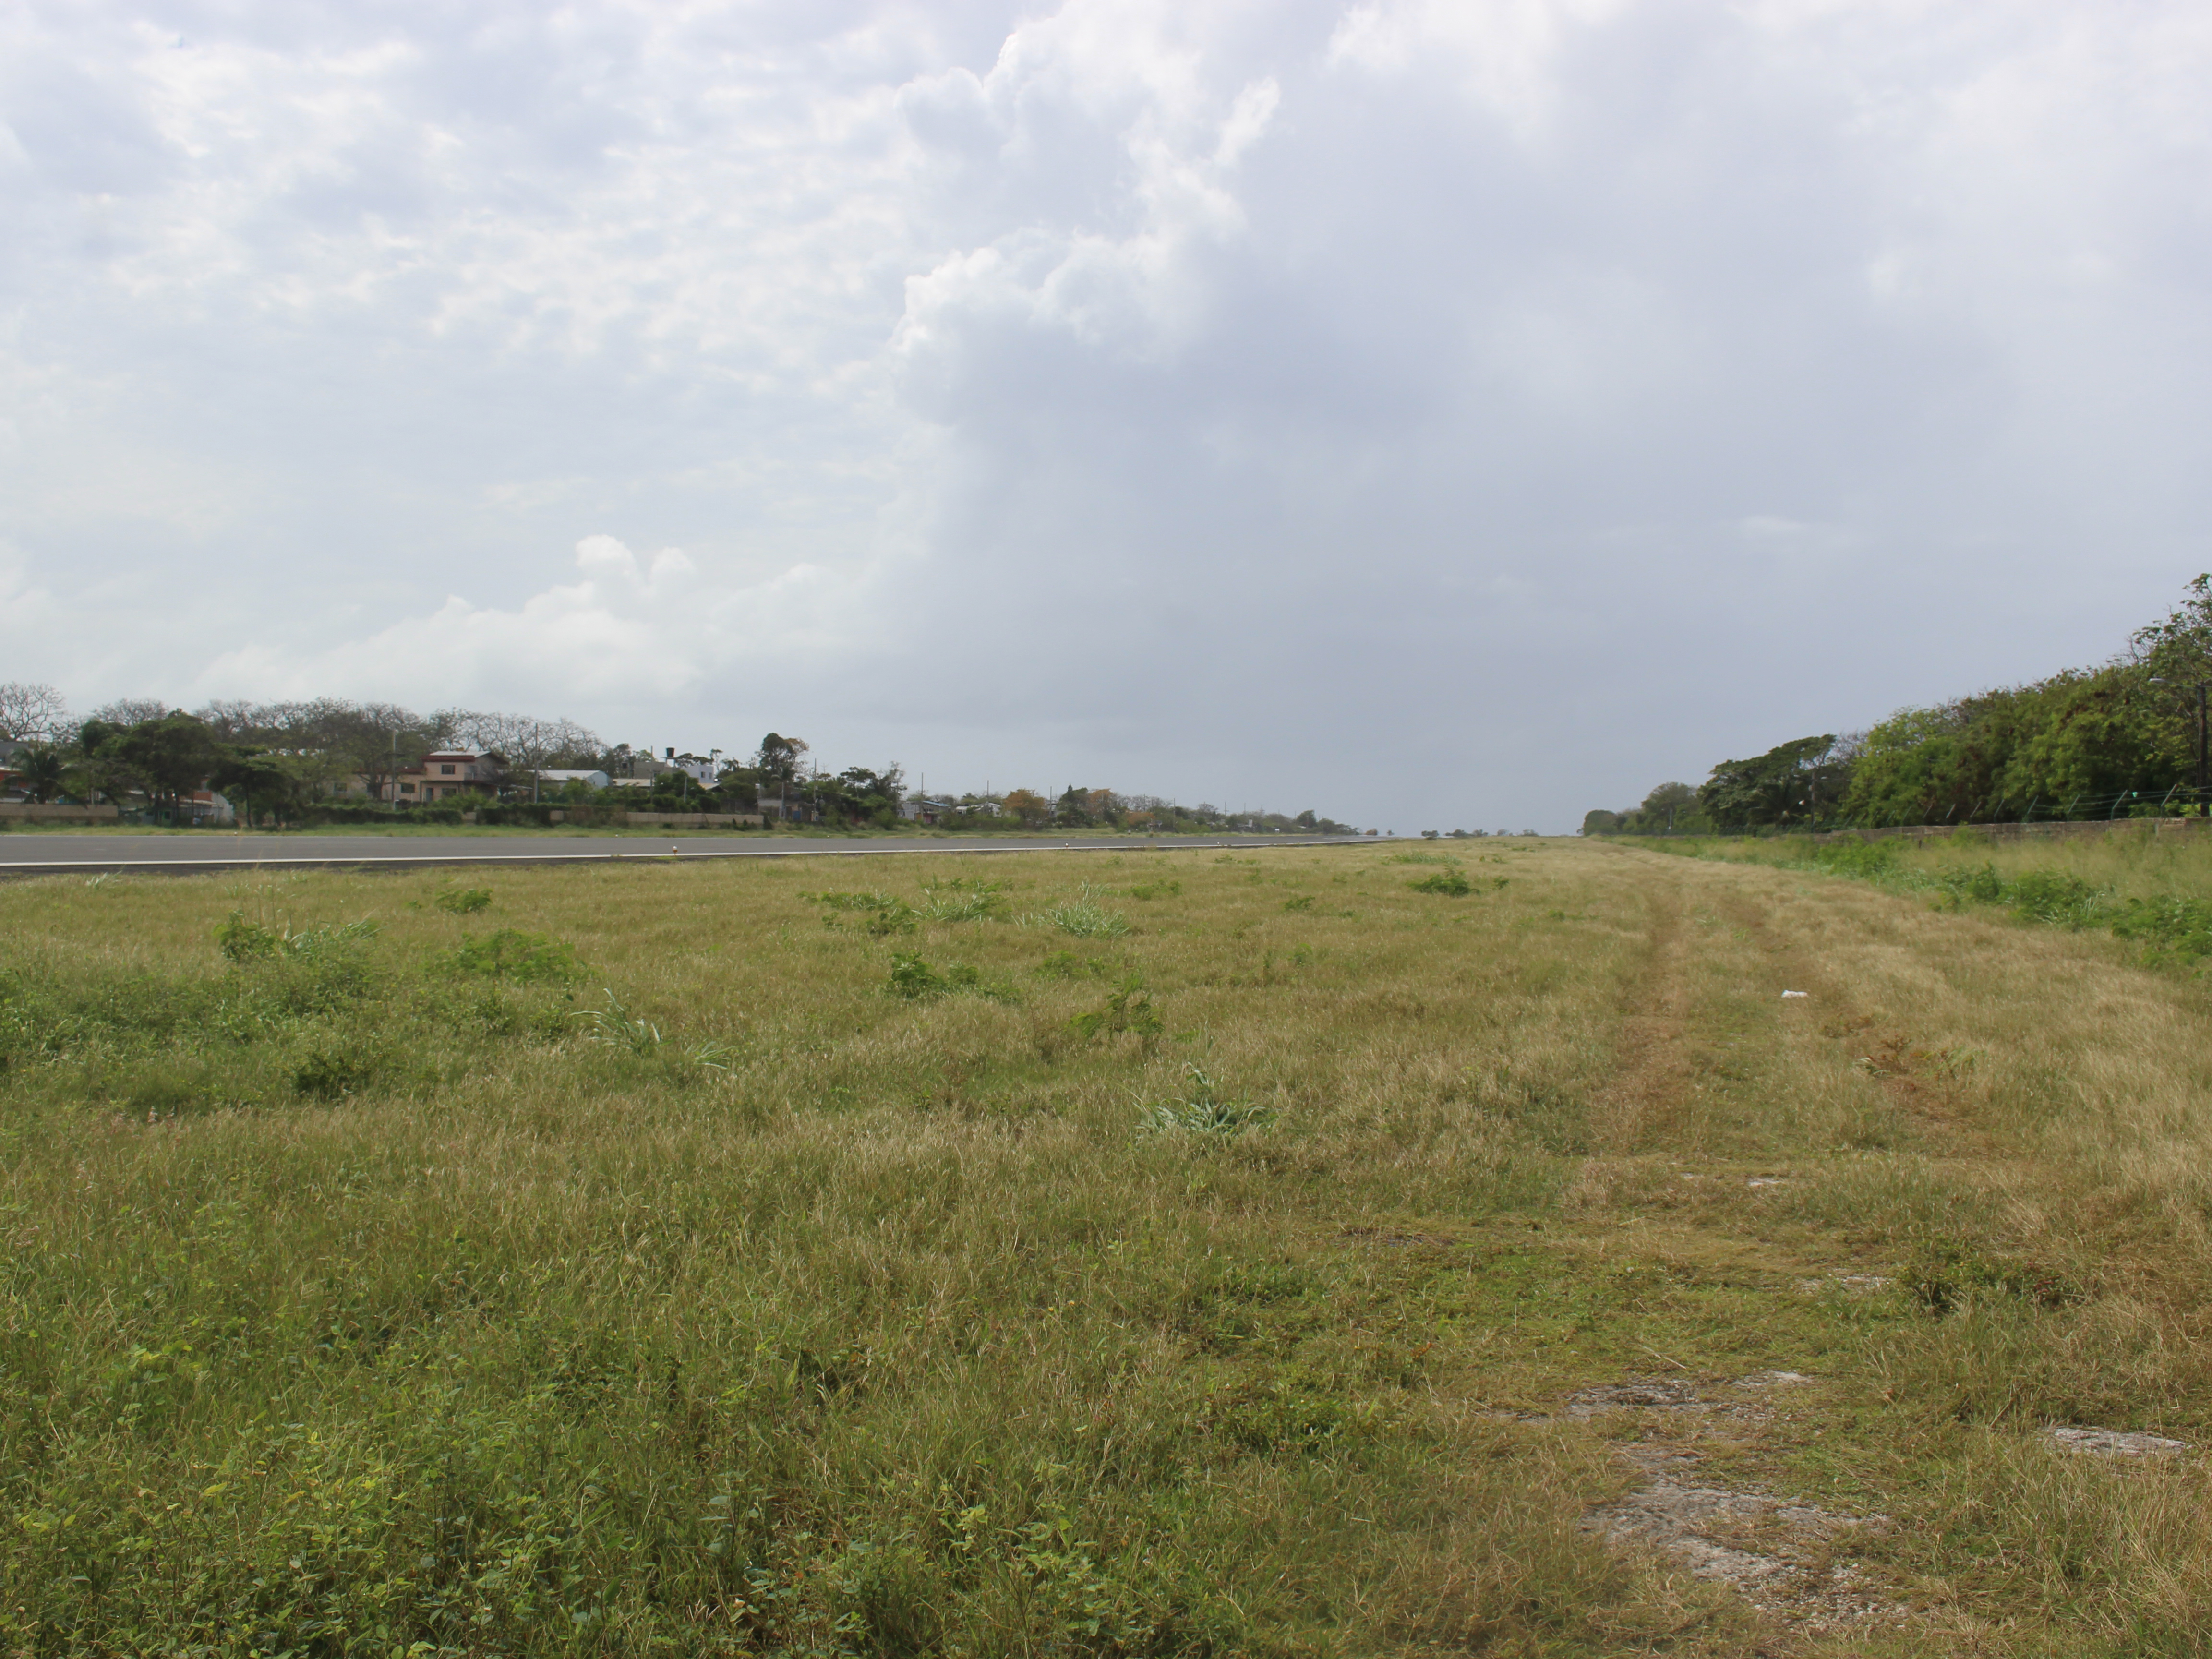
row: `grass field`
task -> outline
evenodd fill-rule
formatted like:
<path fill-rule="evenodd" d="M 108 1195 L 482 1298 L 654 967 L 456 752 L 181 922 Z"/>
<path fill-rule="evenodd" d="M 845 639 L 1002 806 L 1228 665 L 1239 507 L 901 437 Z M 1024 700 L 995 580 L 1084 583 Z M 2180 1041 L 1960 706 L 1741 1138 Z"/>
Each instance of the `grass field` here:
<path fill-rule="evenodd" d="M 1382 846 L 1024 857 L 647 863 L 414 876 L 40 879 L 0 890 L 0 1654 L 2132 1655 L 2212 1652 L 2212 1127 L 2207 988 L 2169 952 L 1954 890 L 1603 844 L 1519 841 L 1409 853 Z M 2147 1431 L 2189 1448 L 2101 1456 L 2052 1437 L 2052 1425 Z M 2212 887 L 2196 853 L 2136 879 L 2145 899 Z"/>

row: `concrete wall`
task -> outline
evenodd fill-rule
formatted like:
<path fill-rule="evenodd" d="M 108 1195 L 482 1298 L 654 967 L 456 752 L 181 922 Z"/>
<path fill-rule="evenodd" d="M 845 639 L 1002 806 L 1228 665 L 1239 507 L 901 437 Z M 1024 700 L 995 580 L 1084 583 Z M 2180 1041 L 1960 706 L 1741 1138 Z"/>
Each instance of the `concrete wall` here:
<path fill-rule="evenodd" d="M 0 802 L 0 823 L 91 823 L 116 822 L 120 810 L 113 805 L 50 805 Z"/>
<path fill-rule="evenodd" d="M 665 828 L 721 828 L 760 827 L 764 821 L 760 814 L 723 814 L 639 811 L 629 811 L 624 816 L 631 826 L 651 825 Z"/>

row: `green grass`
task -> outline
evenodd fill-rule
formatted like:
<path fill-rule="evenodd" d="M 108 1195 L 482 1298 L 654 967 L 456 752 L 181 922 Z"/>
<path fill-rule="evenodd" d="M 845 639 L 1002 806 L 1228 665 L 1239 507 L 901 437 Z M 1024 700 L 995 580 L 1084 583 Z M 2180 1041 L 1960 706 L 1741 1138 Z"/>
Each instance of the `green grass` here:
<path fill-rule="evenodd" d="M 45 879 L 0 890 L 0 1654 L 1076 1654 L 2193 1653 L 2212 1618 L 2212 1540 L 2199 1462 L 2106 1467 L 2050 1449 L 2045 1422 L 2088 1422 L 2212 1439 L 2202 993 L 2113 960 L 2112 942 L 1799 872 L 1534 842 L 1483 860 L 1478 896 L 1409 890 L 1407 868 L 1374 848 L 994 860 L 883 859 L 836 869 L 730 860 L 416 876 Z M 1673 1436 L 1714 1482 L 1893 1519 L 1853 1557 L 1883 1620 L 1826 1630 L 1599 1537 L 1587 1516 L 1644 1480 L 1626 1453 Z M 1771 1368 L 1812 1376 L 1786 1408 L 1687 1419 L 1568 1413 L 1575 1389 L 1655 1375 L 1709 1386 Z"/>
<path fill-rule="evenodd" d="M 1927 840 L 1787 837 L 1769 841 L 1695 838 L 1643 842 L 1655 850 L 1811 869 L 1875 882 L 1894 890 L 1924 896 L 1940 908 L 1955 909 L 1977 905 L 2006 909 L 2022 921 L 2106 932 L 2139 946 L 2143 962 L 2190 967 L 2212 956 L 2212 857 L 2191 835 L 2159 834 L 2149 825 L 2121 824 L 2100 836 L 2058 839 L 1988 837 L 1971 830 Z"/>

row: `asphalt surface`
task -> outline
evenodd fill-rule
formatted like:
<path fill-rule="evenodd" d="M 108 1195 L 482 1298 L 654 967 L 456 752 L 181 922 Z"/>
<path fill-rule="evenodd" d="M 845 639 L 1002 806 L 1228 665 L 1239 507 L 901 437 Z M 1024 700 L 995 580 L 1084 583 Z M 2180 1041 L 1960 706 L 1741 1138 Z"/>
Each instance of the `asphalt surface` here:
<path fill-rule="evenodd" d="M 0 835 L 0 877 L 106 872 L 185 874 L 277 866 L 400 870 L 450 866 L 589 863 L 623 860 L 696 860 L 1146 850 L 1251 849 L 1375 842 L 1384 838 L 1276 836 L 1091 839 L 1071 837 L 966 837 L 800 838 L 772 834 L 696 835 L 680 831 L 595 836 L 429 836 L 240 835 L 204 831 L 144 836 L 13 832 Z"/>

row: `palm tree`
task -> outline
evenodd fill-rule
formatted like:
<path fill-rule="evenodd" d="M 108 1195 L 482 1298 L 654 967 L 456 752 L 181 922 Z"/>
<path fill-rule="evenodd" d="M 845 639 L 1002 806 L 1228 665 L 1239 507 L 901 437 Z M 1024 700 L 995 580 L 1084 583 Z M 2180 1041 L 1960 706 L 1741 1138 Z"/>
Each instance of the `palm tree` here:
<path fill-rule="evenodd" d="M 41 805 L 51 801 L 63 788 L 64 764 L 61 751 L 51 744 L 27 744 L 19 751 L 15 769 L 30 800 Z"/>

